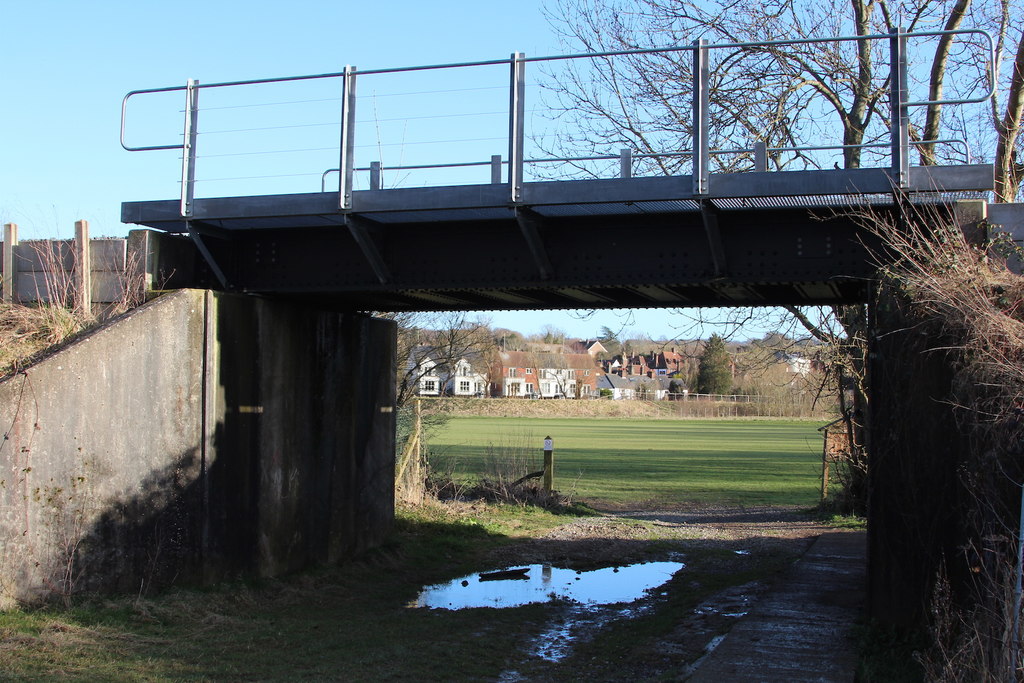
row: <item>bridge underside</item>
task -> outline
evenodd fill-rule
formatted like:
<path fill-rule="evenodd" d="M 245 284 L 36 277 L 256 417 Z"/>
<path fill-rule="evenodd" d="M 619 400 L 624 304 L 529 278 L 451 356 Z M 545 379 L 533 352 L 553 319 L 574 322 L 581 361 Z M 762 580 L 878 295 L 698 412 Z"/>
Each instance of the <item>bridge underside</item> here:
<path fill-rule="evenodd" d="M 509 201 L 509 187 L 505 184 L 355 191 L 351 209 L 340 210 L 337 193 L 196 199 L 186 220 L 178 200 L 124 203 L 121 220 L 192 237 L 205 260 L 191 286 L 218 285 L 235 291 L 298 296 L 349 310 L 450 310 L 835 304 L 863 301 L 874 270 L 873 239 L 853 214 L 867 211 L 898 225 L 899 204 L 945 205 L 974 196 L 991 186 L 991 166 L 913 168 L 909 191 L 895 195 L 888 173 L 881 169 L 712 175 L 709 195 L 694 196 L 690 176 L 526 183 L 516 204 Z"/>

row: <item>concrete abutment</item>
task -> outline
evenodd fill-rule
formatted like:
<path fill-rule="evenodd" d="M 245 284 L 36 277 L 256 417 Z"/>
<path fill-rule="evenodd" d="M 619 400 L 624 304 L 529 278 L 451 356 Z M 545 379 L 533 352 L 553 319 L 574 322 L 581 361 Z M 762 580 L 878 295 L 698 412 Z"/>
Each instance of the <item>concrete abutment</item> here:
<path fill-rule="evenodd" d="M 0 383 L 0 421 L 5 437 L 0 446 L 0 588 L 8 603 L 87 589 L 134 591 L 181 581 L 195 583 L 242 575 L 274 575 L 352 556 L 376 544 L 387 531 L 393 518 L 395 332 L 393 323 L 356 314 L 327 313 L 285 302 L 199 290 L 181 290 L 162 297 L 93 332 L 27 370 Z"/>

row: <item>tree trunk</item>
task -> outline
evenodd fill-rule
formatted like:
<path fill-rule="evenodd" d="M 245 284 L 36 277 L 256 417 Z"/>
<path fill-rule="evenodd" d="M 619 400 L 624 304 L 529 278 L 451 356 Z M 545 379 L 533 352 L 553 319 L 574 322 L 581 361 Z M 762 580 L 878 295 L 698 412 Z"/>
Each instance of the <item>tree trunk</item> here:
<path fill-rule="evenodd" d="M 998 141 L 994 162 L 995 170 L 995 201 L 1000 202 L 1014 202 L 1019 192 L 1021 183 L 1024 178 L 1024 164 L 1018 161 L 1016 146 L 1020 134 L 1022 118 L 1024 111 L 1024 31 L 1022 31 L 1013 63 L 1009 93 L 1003 120 L 997 125 Z"/>

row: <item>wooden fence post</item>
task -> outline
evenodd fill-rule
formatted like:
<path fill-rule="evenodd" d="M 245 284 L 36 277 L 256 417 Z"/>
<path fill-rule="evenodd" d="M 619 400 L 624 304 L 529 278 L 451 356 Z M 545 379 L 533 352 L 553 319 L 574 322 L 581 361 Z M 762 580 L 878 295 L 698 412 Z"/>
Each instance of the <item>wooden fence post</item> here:
<path fill-rule="evenodd" d="M 824 432 L 823 444 L 822 467 L 822 479 L 820 500 L 823 505 L 828 499 L 829 479 L 830 475 L 829 470 L 828 454 L 829 446 L 829 433 L 827 427 Z"/>
<path fill-rule="evenodd" d="M 12 303 L 14 299 L 13 295 L 14 291 L 15 273 L 14 248 L 18 244 L 17 229 L 17 224 L 9 223 L 4 225 L 3 236 L 2 263 L 2 286 L 0 286 L 0 300 L 6 303 Z"/>
<path fill-rule="evenodd" d="M 395 478 L 396 494 L 402 501 L 412 503 L 422 503 L 425 492 L 424 469 L 422 443 L 422 424 L 420 399 L 416 398 L 413 404 L 414 413 L 412 429 L 405 446 L 398 458 Z"/>
<path fill-rule="evenodd" d="M 553 470 L 554 466 L 553 459 L 553 441 L 551 437 L 547 436 L 544 441 L 544 460 L 543 489 L 550 493 L 553 489 Z"/>
<path fill-rule="evenodd" d="M 75 308 L 78 313 L 86 318 L 92 317 L 92 306 L 91 253 L 88 221 L 84 220 L 75 221 L 75 235 L 73 264 L 74 274 L 74 297 Z"/>

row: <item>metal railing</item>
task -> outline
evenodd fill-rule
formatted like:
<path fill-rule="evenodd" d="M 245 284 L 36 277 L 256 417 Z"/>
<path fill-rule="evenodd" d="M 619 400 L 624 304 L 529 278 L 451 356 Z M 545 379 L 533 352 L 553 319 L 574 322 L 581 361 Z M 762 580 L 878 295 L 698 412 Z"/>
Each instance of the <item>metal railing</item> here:
<path fill-rule="evenodd" d="M 575 163 L 619 160 L 619 177 L 632 177 L 634 160 L 673 157 L 691 159 L 692 191 L 697 198 L 709 194 L 711 156 L 718 154 L 752 154 L 755 170 L 766 171 L 769 153 L 858 148 L 889 148 L 893 181 L 900 187 L 907 188 L 911 145 L 934 144 L 961 144 L 970 158 L 970 150 L 962 140 L 910 141 L 910 109 L 915 107 L 986 102 L 994 92 L 994 48 L 990 34 L 978 29 L 884 34 L 707 45 L 702 39 L 685 46 L 575 54 L 530 58 L 516 52 L 507 59 L 357 71 L 352 65 L 339 72 L 300 76 L 246 80 L 204 84 L 190 80 L 183 86 L 135 90 L 126 94 L 122 102 L 120 142 L 127 151 L 179 150 L 181 154 L 181 216 L 192 216 L 196 179 L 200 91 L 309 81 L 340 80 L 341 102 L 340 136 L 337 144 L 338 166 L 321 173 L 321 191 L 326 191 L 326 177 L 333 173 L 339 174 L 337 209 L 351 210 L 355 172 L 369 172 L 371 189 L 381 189 L 382 162 L 355 167 L 357 79 L 378 75 L 502 66 L 508 66 L 507 156 L 492 155 L 490 160 L 452 163 L 393 165 L 388 170 L 415 170 L 490 166 L 492 183 L 501 184 L 504 169 L 510 204 L 521 202 L 525 166 L 548 163 Z M 768 147 L 760 141 L 747 149 L 711 150 L 709 130 L 710 82 L 709 52 L 716 50 L 766 50 L 796 45 L 887 40 L 889 48 L 890 142 L 806 147 Z M 692 148 L 658 153 L 637 154 L 626 148 L 616 155 L 525 158 L 526 124 L 526 64 L 575 60 L 593 60 L 624 56 L 690 52 L 692 56 Z M 907 42 L 909 37 L 978 36 L 986 47 L 984 56 L 988 89 L 977 97 L 937 100 L 909 100 Z M 125 140 L 129 101 L 141 95 L 182 92 L 185 96 L 182 142 L 175 144 L 131 146 Z"/>

